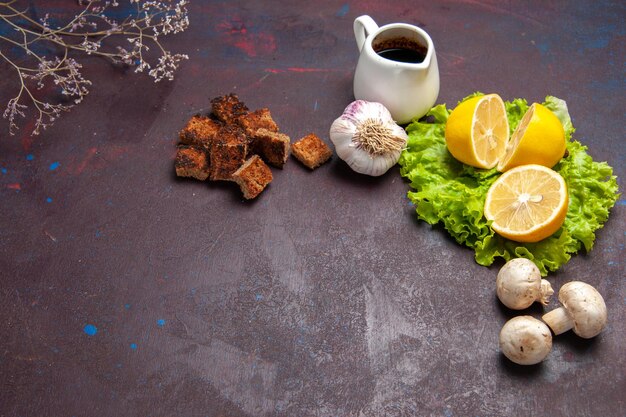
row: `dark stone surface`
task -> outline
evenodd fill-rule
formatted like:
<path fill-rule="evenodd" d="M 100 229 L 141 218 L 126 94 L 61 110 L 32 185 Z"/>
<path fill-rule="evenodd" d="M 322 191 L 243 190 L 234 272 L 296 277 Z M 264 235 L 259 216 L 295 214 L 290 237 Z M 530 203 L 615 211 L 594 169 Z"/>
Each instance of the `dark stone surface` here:
<path fill-rule="evenodd" d="M 152 83 L 149 78 L 111 67 L 96 57 L 84 60 L 86 74 L 95 83 L 88 98 L 39 137 L 30 137 L 26 128 L 11 138 L 2 124 L 0 151 L 0 416 L 531 416 L 620 416 L 626 408 L 624 229 L 626 205 L 622 196 L 590 253 L 576 256 L 560 271 L 548 277 L 555 288 L 574 278 L 595 285 L 606 299 L 610 321 L 603 334 L 588 342 L 569 333 L 555 338 L 551 355 L 540 366 L 518 367 L 503 358 L 497 347 L 499 329 L 514 313 L 500 306 L 495 296 L 496 269 L 476 265 L 471 251 L 456 244 L 442 229 L 418 222 L 406 196 L 408 186 L 395 168 L 379 179 L 356 175 L 336 157 L 312 173 L 292 158 L 282 170 L 273 169 L 274 181 L 256 201 L 245 202 L 235 184 L 214 184 L 175 179 L 173 164 L 177 132 L 191 115 L 208 110 L 210 98 L 234 91 L 252 109 L 268 106 L 282 130 L 295 140 L 313 131 L 329 143 L 328 127 L 352 99 L 351 82 L 357 56 L 351 21 L 360 14 L 369 14 L 380 24 L 400 21 L 421 25 L 435 41 L 441 73 L 440 101 L 452 106 L 471 91 L 499 92 L 505 100 L 520 97 L 539 102 L 549 93 L 566 100 L 579 138 L 596 160 L 609 161 L 624 190 L 624 6 L 618 2 L 500 2 L 496 1 L 388 2 L 231 2 L 195 1 L 191 7 L 191 29 L 164 41 L 170 49 L 190 55 L 173 82 Z M 9 67 L 0 63 L 3 104 L 15 84 Z M 57 14 L 67 10 L 64 1 L 49 2 Z M 534 306 L 529 314 L 540 316 L 543 309 Z"/>

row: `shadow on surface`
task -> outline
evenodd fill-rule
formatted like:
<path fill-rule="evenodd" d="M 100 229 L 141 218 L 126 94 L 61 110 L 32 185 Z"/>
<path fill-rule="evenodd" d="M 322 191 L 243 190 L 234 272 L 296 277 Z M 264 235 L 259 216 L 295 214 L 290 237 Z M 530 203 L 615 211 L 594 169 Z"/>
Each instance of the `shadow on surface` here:
<path fill-rule="evenodd" d="M 527 379 L 533 379 L 545 371 L 545 368 L 542 363 L 537 364 L 533 365 L 520 365 L 513 362 L 508 359 L 501 353 L 499 353 L 499 364 L 501 369 L 507 374 L 511 376 L 516 378 Z"/>
<path fill-rule="evenodd" d="M 528 315 L 538 319 L 547 312 L 541 303 L 536 302 L 527 308 L 522 310 L 517 310 L 511 309 L 505 306 L 498 298 L 496 292 L 496 285 L 494 280 L 493 287 L 493 302 L 497 305 L 497 309 L 500 315 L 504 320 L 508 320 L 514 317 L 524 315 Z"/>
<path fill-rule="evenodd" d="M 256 198 L 248 200 L 243 197 L 243 194 L 238 185 L 232 181 L 202 181 L 189 177 L 181 177 L 177 176 L 175 171 L 173 168 L 169 177 L 179 186 L 196 184 L 201 185 L 208 189 L 199 189 L 199 192 L 217 192 L 230 194 L 229 195 L 232 202 L 241 203 L 248 206 L 251 206 L 262 200 L 267 193 L 271 191 L 272 183 L 268 184 L 266 188 Z"/>
<path fill-rule="evenodd" d="M 593 353 L 601 344 L 602 333 L 594 338 L 589 339 L 585 339 L 576 335 L 572 330 L 571 330 L 557 336 L 553 336 L 553 348 L 558 345 L 572 351 L 576 354 L 583 354 L 587 355 Z"/>
<path fill-rule="evenodd" d="M 391 176 L 398 175 L 394 170 L 397 168 L 393 167 L 383 175 L 376 177 L 358 173 L 352 170 L 349 165 L 335 154 L 330 162 L 332 173 L 337 180 L 348 184 L 351 186 L 355 186 L 363 188 L 376 188 L 387 182 Z"/>

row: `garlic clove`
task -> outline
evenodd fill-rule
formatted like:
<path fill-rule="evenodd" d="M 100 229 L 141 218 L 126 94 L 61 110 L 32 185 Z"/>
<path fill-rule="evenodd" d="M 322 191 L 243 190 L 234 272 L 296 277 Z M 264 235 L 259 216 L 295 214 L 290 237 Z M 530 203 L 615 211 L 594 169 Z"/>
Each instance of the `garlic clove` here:
<path fill-rule="evenodd" d="M 332 123 L 331 130 L 331 139 L 335 146 L 336 151 L 339 157 L 344 160 L 350 157 L 354 151 L 354 145 L 351 140 L 356 132 L 356 125 L 346 118 L 338 118 Z"/>
<path fill-rule="evenodd" d="M 398 160 L 391 155 L 374 158 L 370 156 L 366 151 L 358 150 L 349 155 L 343 160 L 356 172 L 373 176 L 380 176 L 387 172 L 391 166 L 393 166 Z"/>

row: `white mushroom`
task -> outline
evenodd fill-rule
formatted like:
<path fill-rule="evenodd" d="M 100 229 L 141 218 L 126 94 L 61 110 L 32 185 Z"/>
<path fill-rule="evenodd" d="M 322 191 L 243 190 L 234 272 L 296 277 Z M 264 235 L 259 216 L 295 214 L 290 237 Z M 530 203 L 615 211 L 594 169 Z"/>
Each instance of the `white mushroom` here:
<path fill-rule="evenodd" d="M 516 363 L 522 365 L 532 365 L 543 361 L 550 351 L 552 346 L 552 336 L 550 330 L 543 322 L 530 316 L 518 316 L 507 321 L 501 330 L 499 337 L 499 343 L 501 351 L 507 358 Z"/>
<path fill-rule="evenodd" d="M 542 318 L 550 327 L 556 336 L 571 329 L 579 336 L 585 338 L 591 338 L 599 334 L 605 326 L 607 321 L 607 312 L 605 302 L 599 292 L 592 286 L 583 282 L 577 281 L 573 281 L 567 283 L 562 286 L 559 292 L 558 298 L 562 306 L 545 314 Z"/>
<path fill-rule="evenodd" d="M 549 282 L 541 277 L 539 269 L 531 260 L 524 258 L 516 258 L 510 260 L 502 267 L 497 276 L 496 285 L 497 296 L 502 303 L 509 308 L 517 310 L 521 310 L 526 308 L 536 301 L 540 302 L 544 305 L 548 304 L 550 297 L 554 292 Z"/>

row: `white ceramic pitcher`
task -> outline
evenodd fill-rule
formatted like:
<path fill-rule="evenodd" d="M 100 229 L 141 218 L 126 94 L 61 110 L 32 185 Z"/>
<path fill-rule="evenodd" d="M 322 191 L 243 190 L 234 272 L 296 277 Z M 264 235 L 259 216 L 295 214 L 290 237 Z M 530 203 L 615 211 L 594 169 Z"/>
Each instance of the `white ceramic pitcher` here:
<path fill-rule="evenodd" d="M 354 20 L 354 31 L 357 44 L 360 54 L 355 73 L 353 86 L 355 99 L 379 102 L 386 106 L 396 122 L 400 124 L 408 123 L 411 119 L 425 115 L 436 102 L 439 91 L 439 73 L 436 55 L 433 43 L 429 35 L 419 27 L 403 23 L 394 23 L 379 27 L 370 16 L 364 15 Z M 407 39 L 420 45 L 425 51 L 425 57 L 422 62 L 416 63 L 402 62 L 382 57 L 375 51 L 374 46 L 383 42 L 402 38 Z"/>

